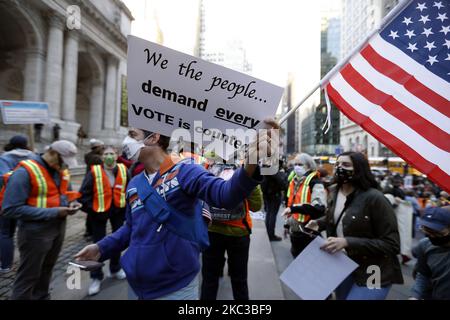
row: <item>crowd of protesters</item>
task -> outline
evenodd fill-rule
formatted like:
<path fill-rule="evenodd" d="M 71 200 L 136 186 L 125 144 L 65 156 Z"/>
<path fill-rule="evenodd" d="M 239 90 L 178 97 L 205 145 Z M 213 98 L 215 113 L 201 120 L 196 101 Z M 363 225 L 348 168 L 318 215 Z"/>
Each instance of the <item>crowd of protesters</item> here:
<path fill-rule="evenodd" d="M 289 162 L 280 158 L 278 173 L 263 177 L 257 164 L 230 163 L 213 153 L 198 155 L 199 150 L 184 150 L 170 145 L 170 137 L 131 127 L 121 146 L 109 146 L 96 138 L 89 141 L 90 150 L 85 156 L 86 172 L 79 191 L 72 190 L 68 168 L 76 165 L 75 157 L 78 151 L 73 143 L 63 140 L 54 141 L 41 155 L 30 151 L 25 136 L 13 137 L 0 158 L 0 202 L 1 208 L 0 273 L 12 272 L 15 229 L 18 224 L 17 242 L 20 256 L 11 299 L 50 299 L 49 288 L 52 271 L 63 244 L 67 216 L 82 210 L 86 215 L 86 236 L 94 242 L 77 253 L 76 260 L 109 260 L 109 275 L 120 280 L 127 279 L 131 298 L 146 299 L 190 299 L 215 300 L 226 261 L 235 300 L 250 300 L 247 280 L 249 251 L 252 228 L 251 211 L 264 210 L 267 234 L 270 241 L 282 241 L 289 236 L 292 257 L 298 257 L 314 236 L 323 235 L 326 240 L 322 249 L 330 254 L 342 251 L 360 265 L 335 291 L 335 299 L 385 299 L 393 284 L 403 284 L 401 265 L 415 258 L 414 276 L 415 280 L 411 295 L 412 299 L 449 299 L 450 277 L 450 196 L 424 177 L 414 177 L 411 184 L 405 184 L 405 177 L 393 174 L 382 176 L 373 174 L 365 156 L 357 152 L 347 152 L 338 156 L 332 173 L 317 165 L 312 156 L 304 153 L 294 155 Z M 368 289 L 366 268 L 377 264 L 381 269 L 381 287 L 376 290 Z M 101 269 L 91 271 L 90 296 L 99 293 L 104 275 Z M 275 233 L 278 214 L 284 218 L 284 236 Z M 260 136 L 257 145 L 270 142 L 270 137 Z M 108 220 L 113 232 L 108 236 L 105 228 Z M 412 238 L 423 237 L 414 247 Z M 276 121 L 268 123 L 277 128 Z"/>

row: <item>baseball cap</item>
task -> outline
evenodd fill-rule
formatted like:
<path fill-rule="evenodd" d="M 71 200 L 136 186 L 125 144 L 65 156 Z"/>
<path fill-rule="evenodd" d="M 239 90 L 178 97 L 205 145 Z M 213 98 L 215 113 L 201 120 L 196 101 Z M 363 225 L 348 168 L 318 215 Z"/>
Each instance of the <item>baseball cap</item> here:
<path fill-rule="evenodd" d="M 9 144 L 12 148 L 13 149 L 18 149 L 18 148 L 22 149 L 26 149 L 28 144 L 28 140 L 25 136 L 17 135 L 15 136 L 14 136 L 10 139 Z"/>
<path fill-rule="evenodd" d="M 446 228 L 450 226 L 450 207 L 429 207 L 425 209 L 425 210 L 423 215 L 421 219 L 421 225 L 429 228 L 435 231 L 439 232 Z"/>
<path fill-rule="evenodd" d="M 91 149 L 99 146 L 103 146 L 104 144 L 104 142 L 100 140 L 96 139 L 92 139 L 88 142 L 90 142 L 90 145 Z"/>
<path fill-rule="evenodd" d="M 77 166 L 76 153 L 77 155 L 77 148 L 72 142 L 65 140 L 59 140 L 54 142 L 50 145 L 50 149 L 51 149 L 59 153 L 64 162 L 69 168 Z"/>

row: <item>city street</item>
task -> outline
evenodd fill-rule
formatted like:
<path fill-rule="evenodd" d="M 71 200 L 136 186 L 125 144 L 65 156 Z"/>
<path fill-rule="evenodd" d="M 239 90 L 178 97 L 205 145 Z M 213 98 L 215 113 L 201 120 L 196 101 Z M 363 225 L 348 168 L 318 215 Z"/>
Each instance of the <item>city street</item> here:
<path fill-rule="evenodd" d="M 260 218 L 264 215 L 259 212 L 255 215 L 253 232 L 251 238 L 249 265 L 249 295 L 251 300 L 299 300 L 297 296 L 279 280 L 279 276 L 292 261 L 289 238 L 279 242 L 270 242 L 266 233 L 264 222 Z M 70 274 L 66 274 L 68 263 L 79 250 L 84 247 L 87 243 L 83 237 L 84 231 L 84 213 L 79 213 L 68 218 L 66 236 L 63 248 L 55 268 L 51 285 L 51 291 L 52 299 L 59 300 L 79 300 L 83 299 L 94 300 L 128 300 L 128 286 L 126 280 L 118 280 L 107 278 L 102 282 L 102 292 L 89 298 L 87 291 L 90 281 L 88 272 L 81 272 L 81 289 L 68 290 L 66 282 Z M 413 283 L 411 275 L 414 262 L 410 261 L 407 265 L 402 265 L 402 270 L 405 281 L 405 285 L 394 285 L 388 297 L 389 300 L 403 300 L 408 298 L 409 291 Z M 225 267 L 224 276 L 221 280 L 218 296 L 219 300 L 233 300 L 230 278 Z M 14 279 L 14 272 L 4 275 L 0 275 L 0 299 L 5 300 L 9 295 L 11 286 Z M 283 222 L 280 214 L 277 223 L 277 234 L 282 235 Z M 106 275 L 108 271 L 106 264 L 104 269 Z M 18 257 L 16 251 L 16 263 Z"/>

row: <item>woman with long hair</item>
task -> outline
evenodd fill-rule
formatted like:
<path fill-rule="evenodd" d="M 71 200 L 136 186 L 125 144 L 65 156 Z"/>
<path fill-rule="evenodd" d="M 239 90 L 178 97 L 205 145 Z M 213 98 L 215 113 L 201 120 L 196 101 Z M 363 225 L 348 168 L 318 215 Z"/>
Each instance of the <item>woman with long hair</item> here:
<path fill-rule="evenodd" d="M 336 298 L 340 300 L 384 300 L 388 294 L 392 284 L 402 284 L 403 280 L 399 261 L 397 256 L 400 250 L 400 243 L 396 217 L 392 206 L 382 193 L 378 189 L 378 185 L 370 169 L 368 161 L 363 154 L 356 152 L 346 152 L 338 156 L 335 167 L 335 183 L 330 187 L 326 217 L 310 221 L 307 227 L 317 230 L 326 230 L 328 238 L 321 248 L 331 254 L 344 250 L 349 257 L 360 265 L 336 290 Z"/>

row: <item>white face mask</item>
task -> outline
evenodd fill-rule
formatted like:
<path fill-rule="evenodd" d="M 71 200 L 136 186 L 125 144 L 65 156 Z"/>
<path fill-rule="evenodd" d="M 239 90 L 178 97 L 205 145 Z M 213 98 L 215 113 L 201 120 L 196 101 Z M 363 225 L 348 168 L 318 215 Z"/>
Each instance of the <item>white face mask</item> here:
<path fill-rule="evenodd" d="M 301 177 L 302 176 L 306 173 L 306 170 L 304 166 L 295 165 L 294 168 L 294 170 L 297 175 L 297 176 Z"/>
<path fill-rule="evenodd" d="M 135 139 L 128 136 L 123 140 L 122 147 L 123 145 L 123 150 L 128 160 L 135 161 L 137 161 L 139 157 L 140 151 L 144 146 L 144 142 L 143 141 L 139 141 Z"/>

